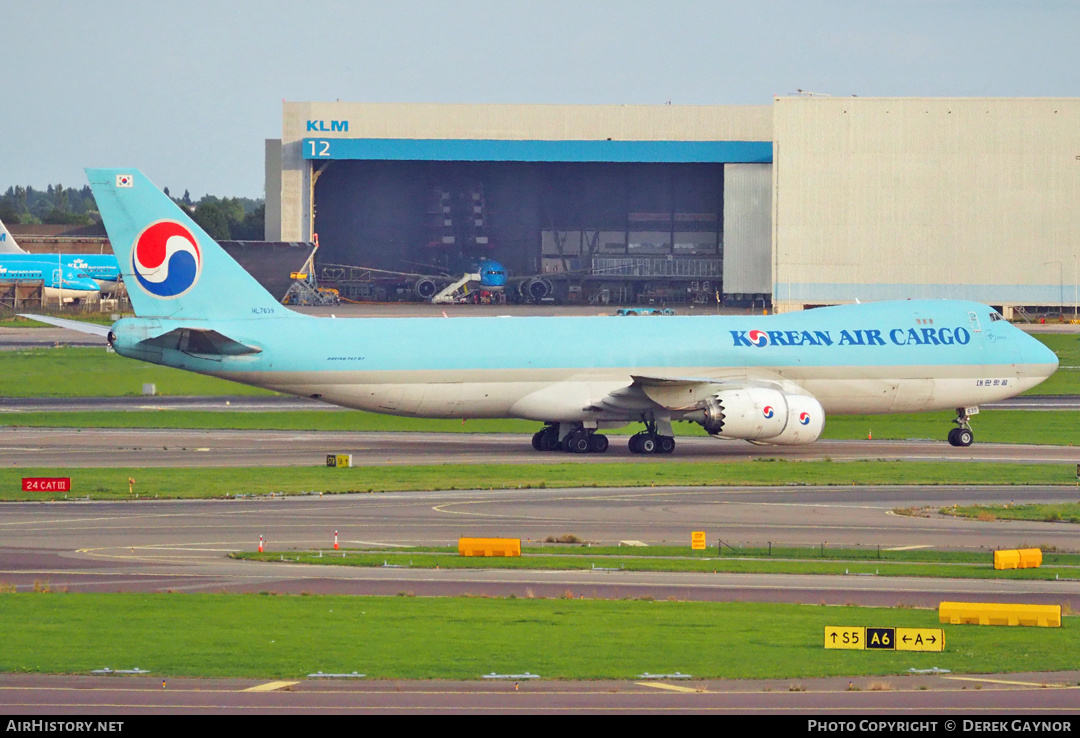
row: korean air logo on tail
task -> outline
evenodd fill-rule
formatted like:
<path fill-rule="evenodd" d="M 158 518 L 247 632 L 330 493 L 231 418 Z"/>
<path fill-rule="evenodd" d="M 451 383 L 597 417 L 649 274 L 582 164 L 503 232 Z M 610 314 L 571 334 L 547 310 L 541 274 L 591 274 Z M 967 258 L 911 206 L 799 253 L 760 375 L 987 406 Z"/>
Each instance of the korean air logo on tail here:
<path fill-rule="evenodd" d="M 799 423 L 805 426 L 810 423 L 810 414 L 807 412 L 801 412 L 799 418 Z"/>
<path fill-rule="evenodd" d="M 139 234 L 132 249 L 132 266 L 134 274 L 141 288 L 152 296 L 163 299 L 172 299 L 183 295 L 197 283 L 201 272 L 202 256 L 194 236 L 185 226 L 175 221 L 165 220 L 150 225 Z"/>
<path fill-rule="evenodd" d="M 771 419 L 774 415 L 774 407 L 766 405 L 763 409 L 763 414 L 766 419 Z"/>

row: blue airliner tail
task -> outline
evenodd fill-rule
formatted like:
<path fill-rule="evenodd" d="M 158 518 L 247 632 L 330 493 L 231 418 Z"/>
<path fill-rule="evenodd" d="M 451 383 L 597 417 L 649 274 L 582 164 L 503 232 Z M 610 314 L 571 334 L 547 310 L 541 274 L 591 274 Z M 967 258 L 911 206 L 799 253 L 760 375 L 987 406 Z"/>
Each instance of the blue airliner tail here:
<path fill-rule="evenodd" d="M 193 320 L 251 318 L 291 314 L 179 207 L 138 170 L 130 169 L 87 169 L 88 179 L 122 273 L 136 315 L 140 317 L 162 317 Z"/>

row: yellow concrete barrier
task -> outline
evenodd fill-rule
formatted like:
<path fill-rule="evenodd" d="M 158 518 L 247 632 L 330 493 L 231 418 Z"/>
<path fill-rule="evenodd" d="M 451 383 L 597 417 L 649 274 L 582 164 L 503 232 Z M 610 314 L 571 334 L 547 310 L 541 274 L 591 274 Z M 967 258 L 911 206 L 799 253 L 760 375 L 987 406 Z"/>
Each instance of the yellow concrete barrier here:
<path fill-rule="evenodd" d="M 1021 549 L 1019 550 L 999 550 L 994 552 L 994 565 L 995 569 L 1036 568 L 1042 565 L 1042 554 L 1040 549 Z"/>
<path fill-rule="evenodd" d="M 514 556 L 521 556 L 521 548 L 520 539 L 498 538 L 459 538 L 459 556 L 503 556 L 507 557 Z"/>
<path fill-rule="evenodd" d="M 1008 569 L 1014 569 L 1019 568 L 1020 556 L 1018 550 L 994 550 L 994 568 L 999 570 Z"/>
<path fill-rule="evenodd" d="M 958 624 L 1003 625 L 1019 625 L 1045 627 L 1061 627 L 1061 608 L 1057 605 L 1032 605 L 1001 603 L 981 603 L 941 602 L 939 606 L 939 621 L 943 623 Z"/>
<path fill-rule="evenodd" d="M 1020 561 L 1019 568 L 1037 568 L 1041 566 L 1042 560 L 1042 553 L 1040 549 L 1020 549 L 1018 552 L 1020 556 Z"/>

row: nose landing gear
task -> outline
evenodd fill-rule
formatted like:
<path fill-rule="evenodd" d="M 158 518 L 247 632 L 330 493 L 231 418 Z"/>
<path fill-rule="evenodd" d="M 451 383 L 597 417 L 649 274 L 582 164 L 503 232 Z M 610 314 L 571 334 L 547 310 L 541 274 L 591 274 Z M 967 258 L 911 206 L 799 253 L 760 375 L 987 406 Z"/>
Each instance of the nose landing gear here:
<path fill-rule="evenodd" d="M 974 437 L 973 432 L 970 427 L 970 416 L 978 413 L 978 408 L 956 408 L 957 418 L 953 421 L 958 427 L 950 430 L 947 437 L 950 444 L 955 447 L 967 447 L 973 444 Z"/>

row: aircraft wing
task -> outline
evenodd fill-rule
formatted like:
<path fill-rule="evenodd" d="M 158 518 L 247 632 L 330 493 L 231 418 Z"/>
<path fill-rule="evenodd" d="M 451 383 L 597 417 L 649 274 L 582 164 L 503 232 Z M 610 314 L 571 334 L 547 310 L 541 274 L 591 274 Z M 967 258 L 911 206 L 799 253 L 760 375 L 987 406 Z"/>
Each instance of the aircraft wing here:
<path fill-rule="evenodd" d="M 700 407 L 704 400 L 722 391 L 760 387 L 781 390 L 785 384 L 778 377 L 774 380 L 767 376 L 751 379 L 744 376 L 724 378 L 663 377 L 631 375 L 632 383 L 613 390 L 603 398 L 586 409 L 596 412 L 635 413 L 661 408 L 674 411 L 687 411 Z"/>
<path fill-rule="evenodd" d="M 663 408 L 671 410 L 689 410 L 699 406 L 703 400 L 723 390 L 747 389 L 752 387 L 782 390 L 783 384 L 778 377 L 774 380 L 768 376 L 751 379 L 745 376 L 726 378 L 661 377 L 639 376 L 635 375 L 630 390 L 637 389 L 639 393 Z"/>
<path fill-rule="evenodd" d="M 59 327 L 102 337 L 107 337 L 110 330 L 111 329 L 107 326 L 47 316 L 31 314 L 20 314 L 20 316 Z"/>

